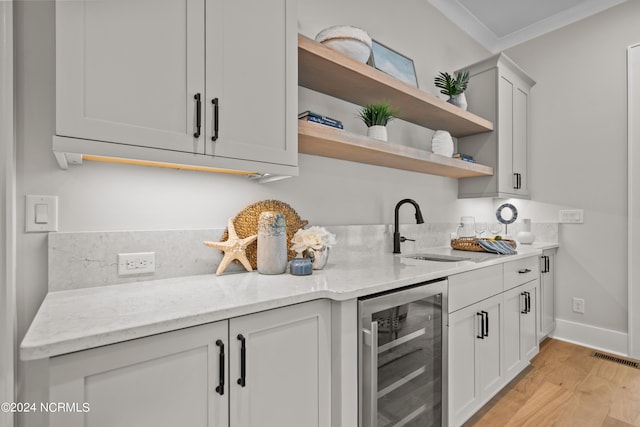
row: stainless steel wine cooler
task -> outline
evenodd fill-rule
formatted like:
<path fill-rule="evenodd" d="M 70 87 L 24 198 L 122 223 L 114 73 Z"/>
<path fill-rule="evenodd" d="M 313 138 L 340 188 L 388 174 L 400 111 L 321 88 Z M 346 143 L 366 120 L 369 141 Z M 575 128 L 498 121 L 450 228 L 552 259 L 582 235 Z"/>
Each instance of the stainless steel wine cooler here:
<path fill-rule="evenodd" d="M 447 334 L 446 308 L 447 300 L 447 280 L 438 280 L 364 298 L 359 301 L 359 419 L 360 427 L 446 426 Z"/>

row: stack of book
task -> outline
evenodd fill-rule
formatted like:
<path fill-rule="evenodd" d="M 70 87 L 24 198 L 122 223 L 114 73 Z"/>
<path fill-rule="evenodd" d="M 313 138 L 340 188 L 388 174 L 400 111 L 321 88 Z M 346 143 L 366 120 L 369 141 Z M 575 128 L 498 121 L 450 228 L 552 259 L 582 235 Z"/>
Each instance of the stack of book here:
<path fill-rule="evenodd" d="M 452 157 L 455 158 L 465 161 L 473 163 L 475 163 L 475 161 L 473 157 L 469 155 L 460 153 L 454 153 Z"/>
<path fill-rule="evenodd" d="M 339 129 L 343 129 L 343 125 L 341 121 L 325 116 L 307 110 L 307 111 L 299 114 L 298 117 L 301 120 L 306 120 L 312 122 L 321 124 L 335 128 Z"/>

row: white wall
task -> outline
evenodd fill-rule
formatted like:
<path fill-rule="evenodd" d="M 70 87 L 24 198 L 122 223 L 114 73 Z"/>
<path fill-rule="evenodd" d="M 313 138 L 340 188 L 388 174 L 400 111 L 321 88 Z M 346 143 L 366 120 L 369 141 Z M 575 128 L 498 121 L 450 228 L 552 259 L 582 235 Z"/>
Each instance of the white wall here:
<path fill-rule="evenodd" d="M 624 333 L 627 329 L 627 227 L 627 113 L 626 50 L 629 45 L 640 42 L 640 1 L 630 1 L 597 15 L 508 50 L 507 54 L 537 80 L 532 97 L 532 143 L 531 150 L 532 208 L 548 212 L 547 206 L 561 206 L 584 209 L 585 225 L 562 225 L 560 229 L 560 250 L 558 260 L 557 316 L 561 319 Z M 585 315 L 572 313 L 571 297 L 585 298 Z"/>
<path fill-rule="evenodd" d="M 23 234 L 24 196 L 28 194 L 59 195 L 59 231 L 193 228 L 224 227 L 227 220 L 248 204 L 262 199 L 275 198 L 288 203 L 313 224 L 372 224 L 392 222 L 395 203 L 405 197 L 414 198 L 421 206 L 427 222 L 451 221 L 463 214 L 487 213 L 492 209 L 491 201 L 457 201 L 457 180 L 304 155 L 300 155 L 300 176 L 284 181 L 261 185 L 234 176 L 108 164 L 90 163 L 64 171 L 58 168 L 51 150 L 51 138 L 54 133 L 54 6 L 52 1 L 23 1 L 16 3 L 16 66 L 18 165 L 18 335 L 22 337 L 46 293 L 47 285 L 47 267 L 46 234 Z M 488 56 L 487 52 L 446 20 L 423 0 L 407 0 L 392 8 L 383 0 L 329 1 L 300 0 L 299 9 L 299 29 L 306 35 L 313 36 L 325 26 L 348 23 L 367 28 L 375 38 L 414 59 L 421 88 L 432 88 L 432 80 L 437 71 L 452 69 Z M 356 107 L 302 90 L 299 109 L 318 106 L 344 120 L 348 128 L 365 133 L 364 127 L 354 119 Z M 431 135 L 426 130 L 396 121 L 390 131 L 390 137 L 408 145 L 428 147 Z M 402 212 L 401 222 L 414 222 L 411 209 Z M 23 382 L 36 375 L 36 369 L 22 371 Z"/>

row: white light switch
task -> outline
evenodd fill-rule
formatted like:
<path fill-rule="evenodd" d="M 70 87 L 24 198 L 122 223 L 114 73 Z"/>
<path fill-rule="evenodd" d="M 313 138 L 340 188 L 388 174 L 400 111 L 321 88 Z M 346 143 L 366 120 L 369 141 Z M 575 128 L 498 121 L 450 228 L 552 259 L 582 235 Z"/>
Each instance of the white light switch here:
<path fill-rule="evenodd" d="M 559 215 L 559 223 L 569 223 L 580 224 L 584 223 L 584 211 L 581 209 L 577 209 L 573 210 L 560 210 Z"/>
<path fill-rule="evenodd" d="M 26 195 L 25 218 L 25 232 L 37 232 L 58 231 L 58 196 L 50 196 Z"/>
<path fill-rule="evenodd" d="M 48 205 L 43 203 L 37 203 L 35 206 L 35 223 L 38 224 L 47 224 L 48 222 Z"/>

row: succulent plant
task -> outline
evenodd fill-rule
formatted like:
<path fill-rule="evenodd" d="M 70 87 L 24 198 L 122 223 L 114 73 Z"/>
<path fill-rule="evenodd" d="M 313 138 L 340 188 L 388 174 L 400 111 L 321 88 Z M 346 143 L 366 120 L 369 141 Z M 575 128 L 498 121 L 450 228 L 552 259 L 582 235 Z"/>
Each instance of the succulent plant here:
<path fill-rule="evenodd" d="M 389 102 L 382 102 L 378 103 L 365 105 L 359 112 L 358 117 L 369 127 L 377 125 L 382 126 L 386 126 L 388 122 L 395 118 L 399 111 L 390 106 Z"/>

